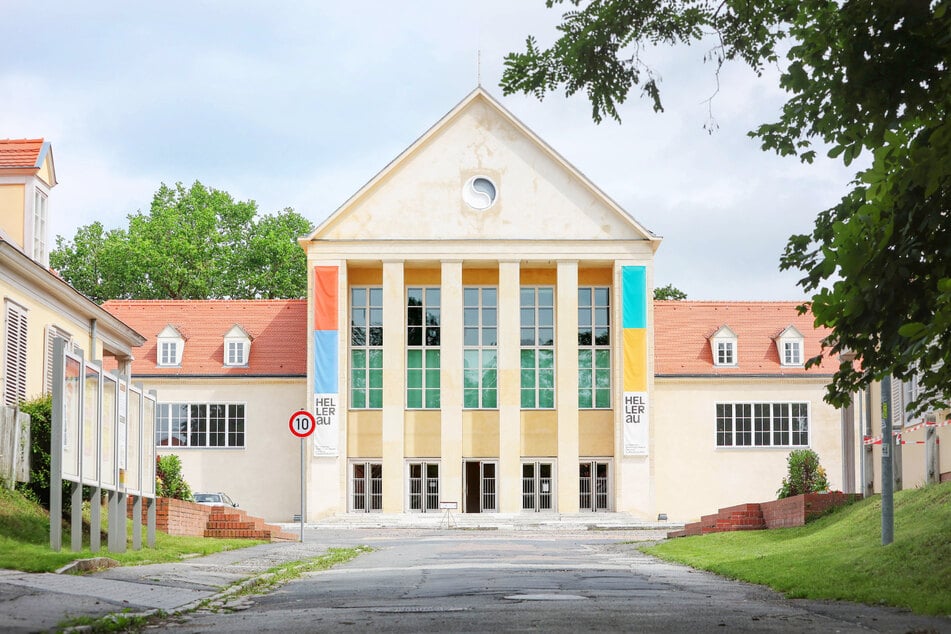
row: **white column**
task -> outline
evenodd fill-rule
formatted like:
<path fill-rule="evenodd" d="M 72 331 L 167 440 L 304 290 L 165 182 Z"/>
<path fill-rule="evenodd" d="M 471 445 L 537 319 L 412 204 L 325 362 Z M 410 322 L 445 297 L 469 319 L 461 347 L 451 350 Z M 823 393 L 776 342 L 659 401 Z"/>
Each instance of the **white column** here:
<path fill-rule="evenodd" d="M 383 261 L 383 317 L 384 321 L 382 441 L 383 449 L 383 512 L 388 513 L 399 513 L 403 512 L 404 486 L 404 413 L 405 391 L 405 340 L 406 336 L 405 313 L 404 266 L 402 261 Z"/>
<path fill-rule="evenodd" d="M 461 508 L 463 492 L 462 471 L 463 347 L 463 314 L 462 261 L 443 261 L 441 267 L 441 332 L 440 351 L 441 359 L 440 382 L 441 430 L 441 455 L 440 472 L 442 500 L 459 502 Z"/>
<path fill-rule="evenodd" d="M 506 513 L 513 513 L 521 511 L 521 414 L 520 391 L 520 262 L 499 262 L 498 326 L 499 441 L 499 475 L 498 479 L 499 511 Z"/>
<path fill-rule="evenodd" d="M 556 397 L 558 441 L 558 479 L 557 483 L 558 499 L 558 511 L 564 513 L 575 513 L 579 511 L 579 433 L 578 382 L 578 261 L 558 261 L 557 265 L 556 316 Z"/>

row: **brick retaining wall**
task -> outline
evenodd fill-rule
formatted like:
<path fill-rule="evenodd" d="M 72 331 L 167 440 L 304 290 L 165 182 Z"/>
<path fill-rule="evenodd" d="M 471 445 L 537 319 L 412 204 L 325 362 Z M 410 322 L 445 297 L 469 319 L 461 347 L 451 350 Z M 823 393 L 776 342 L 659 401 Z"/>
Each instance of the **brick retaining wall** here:
<path fill-rule="evenodd" d="M 156 528 L 170 535 L 185 536 L 203 536 L 211 513 L 212 507 L 174 499 L 161 497 L 156 499 Z M 147 524 L 147 514 L 146 501 L 143 499 L 141 524 Z M 131 497 L 128 501 L 127 517 L 132 518 L 133 512 Z"/>

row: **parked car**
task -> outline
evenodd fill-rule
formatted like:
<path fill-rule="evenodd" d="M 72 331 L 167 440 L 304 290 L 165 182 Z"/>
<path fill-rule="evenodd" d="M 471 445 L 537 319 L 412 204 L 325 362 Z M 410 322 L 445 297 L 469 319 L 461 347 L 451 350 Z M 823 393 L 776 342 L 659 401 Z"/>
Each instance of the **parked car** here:
<path fill-rule="evenodd" d="M 196 503 L 213 506 L 223 506 L 238 507 L 238 504 L 231 499 L 228 495 L 222 492 L 212 492 L 210 493 L 194 493 L 193 498 Z"/>

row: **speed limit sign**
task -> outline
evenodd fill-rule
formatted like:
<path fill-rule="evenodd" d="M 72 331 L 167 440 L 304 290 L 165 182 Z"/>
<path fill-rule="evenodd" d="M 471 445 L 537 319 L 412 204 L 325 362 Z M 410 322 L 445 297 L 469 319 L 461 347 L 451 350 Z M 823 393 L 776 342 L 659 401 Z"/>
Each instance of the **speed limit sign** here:
<path fill-rule="evenodd" d="M 314 416 L 309 412 L 305 410 L 300 410 L 293 413 L 289 420 L 289 427 L 292 434 L 297 437 L 302 438 L 310 436 L 314 431 L 316 427 L 316 421 Z"/>

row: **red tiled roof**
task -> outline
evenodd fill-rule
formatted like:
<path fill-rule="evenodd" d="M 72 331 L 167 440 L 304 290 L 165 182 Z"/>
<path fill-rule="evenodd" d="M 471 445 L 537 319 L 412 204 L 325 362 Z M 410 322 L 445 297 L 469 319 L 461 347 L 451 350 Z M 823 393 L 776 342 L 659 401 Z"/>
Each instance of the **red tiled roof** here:
<path fill-rule="evenodd" d="M 45 140 L 41 138 L 39 139 L 0 139 L 0 168 L 33 168 L 35 167 Z"/>
<path fill-rule="evenodd" d="M 112 300 L 104 303 L 102 307 L 148 338 L 146 343 L 134 351 L 133 376 L 164 375 L 240 376 L 244 375 L 293 376 L 306 376 L 307 342 L 307 300 Z M 248 367 L 224 367 L 224 336 L 236 323 L 252 337 Z M 158 367 L 156 337 L 167 325 L 172 325 L 185 339 L 181 367 Z"/>
<path fill-rule="evenodd" d="M 655 334 L 655 375 L 829 375 L 837 369 L 834 361 L 826 360 L 819 366 L 806 369 L 781 365 L 776 345 L 775 338 L 791 324 L 803 335 L 803 361 L 820 353 L 822 340 L 831 331 L 814 328 L 812 315 L 808 313 L 800 315 L 797 310 L 800 302 L 654 301 Z M 725 324 L 737 335 L 737 365 L 733 367 L 715 366 L 708 337 Z"/>

